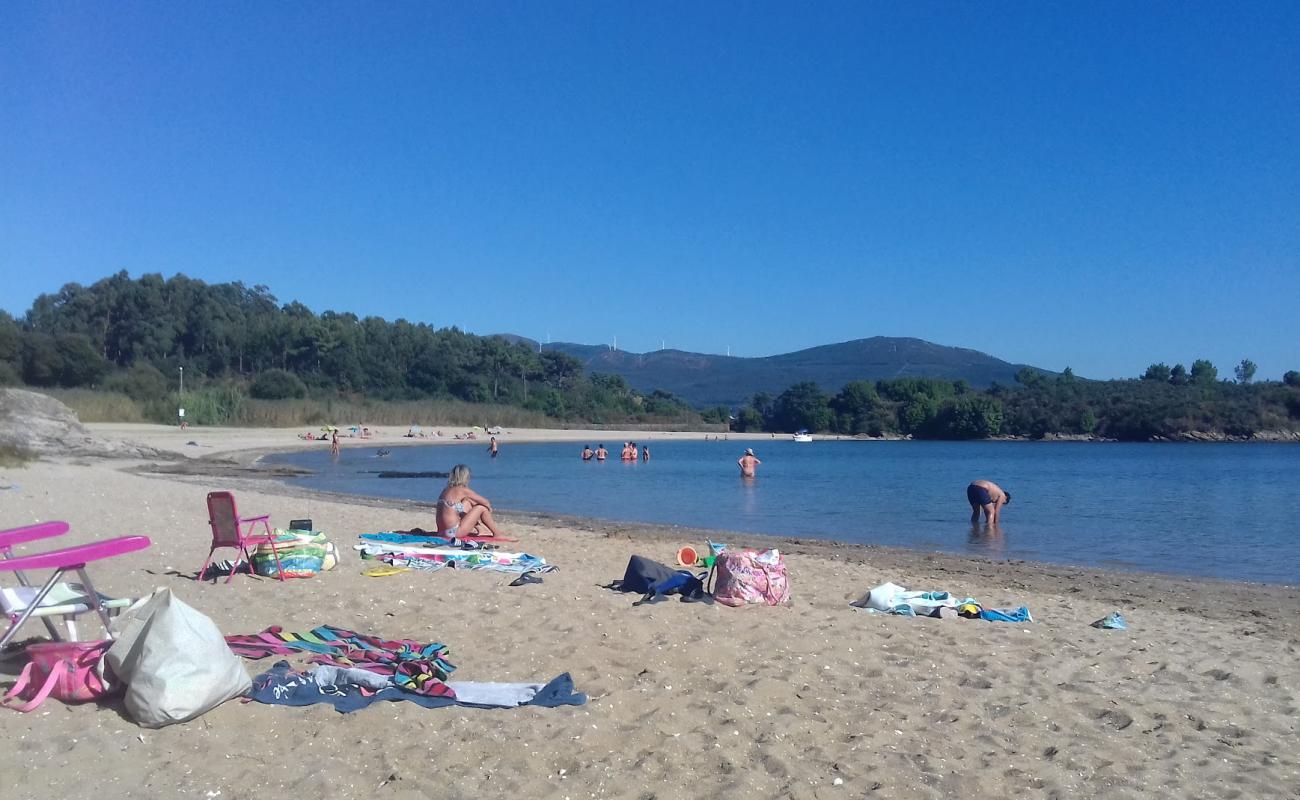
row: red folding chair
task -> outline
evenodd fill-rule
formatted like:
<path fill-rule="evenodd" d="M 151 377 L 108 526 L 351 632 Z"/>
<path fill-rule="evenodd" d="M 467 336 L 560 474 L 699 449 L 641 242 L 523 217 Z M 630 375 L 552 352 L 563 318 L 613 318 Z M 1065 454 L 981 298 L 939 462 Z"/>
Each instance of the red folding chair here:
<path fill-rule="evenodd" d="M 278 580 L 284 581 L 274 534 L 269 525 L 269 515 L 243 518 L 239 516 L 233 494 L 227 491 L 209 493 L 206 498 L 212 537 L 212 544 L 207 558 L 199 573 L 199 579 L 202 580 L 212 560 L 213 553 L 220 547 L 232 547 L 241 553 L 252 572 L 252 558 L 248 547 L 265 543 L 270 545 L 276 564 Z M 238 566 L 237 562 L 233 566 L 226 582 L 231 583 Z M 253 533 L 258 524 L 263 528 L 263 533 Z"/>

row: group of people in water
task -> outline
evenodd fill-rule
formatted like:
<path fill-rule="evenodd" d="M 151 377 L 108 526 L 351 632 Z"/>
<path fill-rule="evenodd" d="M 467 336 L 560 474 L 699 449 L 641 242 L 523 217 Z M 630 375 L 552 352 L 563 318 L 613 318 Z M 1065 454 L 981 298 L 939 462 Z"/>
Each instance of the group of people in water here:
<path fill-rule="evenodd" d="M 456 464 L 451 470 L 447 484 L 439 496 L 436 506 L 437 535 L 452 538 L 474 535 L 497 536 L 502 535 L 493 518 L 491 502 L 469 488 L 470 468 L 463 464 Z M 971 522 L 977 524 L 982 513 L 987 524 L 992 528 L 998 525 L 1002 508 L 1010 503 L 1012 495 L 991 481 L 980 479 L 970 483 L 966 490 L 967 500 L 972 509 Z M 761 462 L 756 456 L 752 448 L 747 448 L 737 462 L 742 478 L 753 479 Z M 588 445 L 582 451 L 582 461 L 606 461 L 608 452 L 602 443 L 595 448 Z M 638 458 L 638 445 L 633 442 L 626 442 L 620 460 L 635 462 Z M 650 458 L 648 445 L 639 450 L 640 459 L 647 462 Z M 497 445 L 494 437 L 488 450 L 494 458 L 497 453 Z"/>
<path fill-rule="evenodd" d="M 643 462 L 648 462 L 651 457 L 648 445 L 638 448 L 638 444 L 634 442 L 625 442 L 620 455 L 620 460 L 634 462 L 639 459 Z M 608 459 L 608 451 L 602 443 L 594 449 L 589 445 L 585 446 L 581 455 L 582 461 L 604 461 Z"/>

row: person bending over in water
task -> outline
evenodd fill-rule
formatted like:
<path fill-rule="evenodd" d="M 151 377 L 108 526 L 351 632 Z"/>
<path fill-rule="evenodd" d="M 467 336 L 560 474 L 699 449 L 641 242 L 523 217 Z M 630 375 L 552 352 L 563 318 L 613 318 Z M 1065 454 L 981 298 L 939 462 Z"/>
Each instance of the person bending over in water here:
<path fill-rule="evenodd" d="M 754 450 L 746 448 L 744 455 L 738 461 L 742 477 L 755 477 L 756 473 L 756 467 L 762 463 L 754 454 Z"/>
<path fill-rule="evenodd" d="M 478 528 L 486 529 L 488 535 L 497 536 L 501 534 L 493 519 L 491 503 L 485 498 L 468 488 L 471 472 L 467 465 L 459 464 L 452 468 L 447 485 L 437 500 L 436 517 L 438 535 L 451 538 L 462 536 L 478 535 Z"/>
<path fill-rule="evenodd" d="M 982 510 L 987 524 L 996 525 L 999 520 L 1001 507 L 1010 503 L 1011 495 L 993 482 L 985 480 L 975 480 L 967 486 L 967 498 L 972 508 L 971 523 L 977 523 Z"/>

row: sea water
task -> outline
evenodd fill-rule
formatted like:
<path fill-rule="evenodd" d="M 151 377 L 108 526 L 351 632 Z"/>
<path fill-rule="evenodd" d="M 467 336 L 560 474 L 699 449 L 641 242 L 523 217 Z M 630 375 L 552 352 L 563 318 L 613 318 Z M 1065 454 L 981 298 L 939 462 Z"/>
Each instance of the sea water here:
<path fill-rule="evenodd" d="M 1300 446 L 1284 444 L 1164 444 L 984 442 L 744 441 L 659 441 L 646 437 L 653 458 L 649 462 L 581 461 L 582 443 L 502 444 L 499 458 L 490 458 L 485 441 L 461 445 L 394 447 L 386 458 L 375 449 L 349 448 L 334 462 L 325 444 L 320 450 L 275 456 L 269 460 L 309 468 L 314 475 L 291 481 L 314 489 L 391 498 L 433 501 L 446 483 L 439 479 L 380 479 L 377 471 L 447 471 L 458 462 L 472 467 L 472 487 L 500 509 L 538 511 L 611 520 L 829 539 L 1018 559 L 1300 585 L 1300 551 L 1294 507 L 1300 497 Z M 997 532 L 972 524 L 964 488 L 976 478 L 992 479 L 1013 495 Z M 763 462 L 754 480 L 741 479 L 736 461 L 750 445 Z M 622 442 L 603 442 L 617 454 Z"/>

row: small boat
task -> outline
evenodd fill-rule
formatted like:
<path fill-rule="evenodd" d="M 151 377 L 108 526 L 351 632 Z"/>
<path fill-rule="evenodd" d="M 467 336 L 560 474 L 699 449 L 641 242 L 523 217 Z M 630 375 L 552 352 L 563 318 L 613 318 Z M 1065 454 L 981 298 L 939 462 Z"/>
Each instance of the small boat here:
<path fill-rule="evenodd" d="M 810 443 L 814 440 L 812 436 L 807 430 L 800 430 L 793 435 L 793 442 Z"/>

